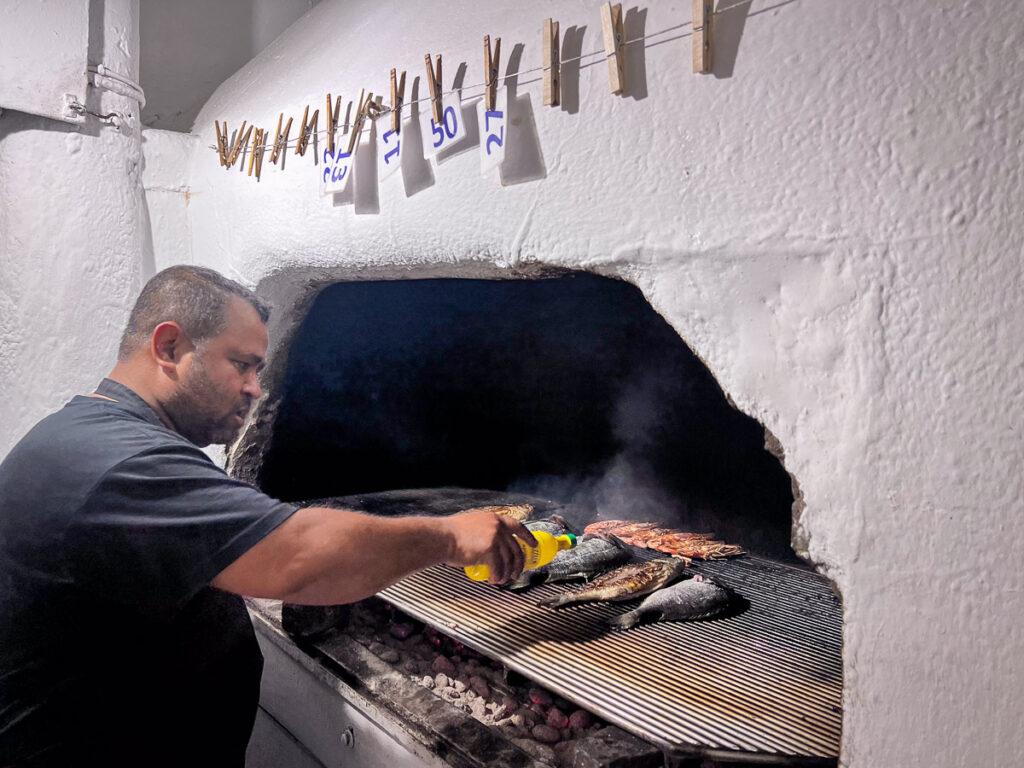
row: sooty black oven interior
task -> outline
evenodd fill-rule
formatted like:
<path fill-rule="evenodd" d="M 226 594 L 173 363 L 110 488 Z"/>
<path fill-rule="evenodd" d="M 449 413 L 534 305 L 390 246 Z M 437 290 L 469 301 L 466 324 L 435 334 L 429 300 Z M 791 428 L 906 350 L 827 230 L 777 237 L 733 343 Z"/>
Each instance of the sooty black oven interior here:
<path fill-rule="evenodd" d="M 266 492 L 289 501 L 393 489 L 450 486 L 520 491 L 572 501 L 602 517 L 657 520 L 708 531 L 760 554 L 789 559 L 793 496 L 790 476 L 765 448 L 764 427 L 731 406 L 712 375 L 636 287 L 621 281 L 583 273 L 546 279 L 505 281 L 441 279 L 339 283 L 326 288 L 316 299 L 290 346 L 275 423 L 257 476 Z"/>

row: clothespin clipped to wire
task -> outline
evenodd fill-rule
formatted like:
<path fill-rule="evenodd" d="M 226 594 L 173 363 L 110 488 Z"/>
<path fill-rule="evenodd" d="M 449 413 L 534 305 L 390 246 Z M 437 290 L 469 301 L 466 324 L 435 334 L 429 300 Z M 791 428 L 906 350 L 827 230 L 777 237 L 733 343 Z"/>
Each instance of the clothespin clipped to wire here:
<path fill-rule="evenodd" d="M 228 158 L 228 168 L 232 167 L 245 147 L 248 143 L 250 135 L 254 127 L 250 125 L 246 131 L 246 121 L 243 121 L 242 125 L 239 129 Z"/>
<path fill-rule="evenodd" d="M 391 116 L 391 131 L 397 134 L 400 133 L 401 123 L 401 111 L 404 100 L 404 95 L 406 76 L 406 71 L 402 71 L 400 82 L 396 77 L 396 69 L 391 69 L 390 76 Z"/>
<path fill-rule="evenodd" d="M 428 85 L 432 106 L 432 111 L 434 122 L 440 125 L 443 121 L 443 105 L 441 93 L 442 73 L 442 57 L 439 53 L 436 57 L 436 69 L 432 66 L 429 52 L 425 57 L 428 79 Z"/>
<path fill-rule="evenodd" d="M 255 172 L 257 183 L 260 179 L 264 155 L 266 148 L 266 140 L 270 132 L 261 129 L 259 132 L 259 139 L 254 149 L 256 152 Z"/>
<path fill-rule="evenodd" d="M 250 154 L 247 175 L 251 177 L 255 166 L 256 157 L 258 151 L 262 156 L 262 144 L 264 137 L 264 129 L 256 129 L 253 139 L 253 146 Z"/>
<path fill-rule="evenodd" d="M 318 124 L 319 108 L 314 112 L 312 117 L 307 124 L 307 119 L 309 108 L 307 104 L 303 117 L 299 135 L 296 146 L 296 154 L 304 155 L 311 137 L 316 131 Z M 314 156 L 314 161 L 316 164 L 316 159 Z"/>
<path fill-rule="evenodd" d="M 710 73 L 712 69 L 712 25 L 714 0 L 692 0 L 692 65 L 694 73 Z"/>
<path fill-rule="evenodd" d="M 622 11 L 621 2 L 613 6 L 610 2 L 606 2 L 601 8 L 601 13 L 605 50 L 609 68 L 610 90 L 612 94 L 623 94 L 626 86 L 623 45 L 624 41 Z"/>
<path fill-rule="evenodd" d="M 500 67 L 500 50 L 501 38 L 496 38 L 492 55 L 491 43 L 489 35 L 484 35 L 484 67 L 486 84 L 485 89 L 485 110 L 490 111 L 495 111 L 498 75 Z"/>
<path fill-rule="evenodd" d="M 548 106 L 557 106 L 560 102 L 560 87 L 559 30 L 559 22 L 548 18 L 543 21 L 542 28 L 543 90 L 543 105 Z"/>
<path fill-rule="evenodd" d="M 223 133 L 219 121 L 215 120 L 215 125 L 217 144 L 218 155 L 221 166 L 226 166 L 227 162 L 227 154 L 228 150 L 226 141 L 227 131 L 227 124 L 225 120 Z"/>
<path fill-rule="evenodd" d="M 241 132 L 245 127 L 245 122 L 244 120 L 242 126 L 236 134 L 235 141 L 229 143 L 229 135 L 227 121 L 224 121 L 222 136 L 224 148 L 224 160 L 223 164 L 226 169 L 231 168 L 234 150 L 241 136 Z"/>
<path fill-rule="evenodd" d="M 335 143 L 335 134 L 337 127 L 340 114 L 341 96 L 338 96 L 332 109 L 331 93 L 326 94 L 327 151 L 333 155 Z"/>
<path fill-rule="evenodd" d="M 372 117 L 379 113 L 380 108 L 375 101 L 372 93 L 367 94 L 364 100 L 364 90 L 361 90 L 356 114 L 350 134 L 347 153 L 351 156 L 358 147 L 360 133 L 366 117 Z"/>
<path fill-rule="evenodd" d="M 270 157 L 270 162 L 276 165 L 282 152 L 287 148 L 288 138 L 293 120 L 290 116 L 282 134 L 281 129 L 281 125 L 283 118 L 283 113 L 280 113 L 279 120 Z"/>

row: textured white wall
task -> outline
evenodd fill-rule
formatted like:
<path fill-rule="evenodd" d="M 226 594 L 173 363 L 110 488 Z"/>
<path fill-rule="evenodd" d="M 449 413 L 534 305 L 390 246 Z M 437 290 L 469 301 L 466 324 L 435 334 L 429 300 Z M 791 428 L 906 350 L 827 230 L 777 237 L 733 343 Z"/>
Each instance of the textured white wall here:
<path fill-rule="evenodd" d="M 143 280 L 147 280 L 157 272 L 172 265 L 192 263 L 192 243 L 188 209 L 191 197 L 187 174 L 190 157 L 198 140 L 191 134 L 145 127 L 142 131 L 142 149 L 144 158 L 143 181 L 146 202 L 145 206 Z"/>
<path fill-rule="evenodd" d="M 87 87 L 87 60 L 89 41 L 89 0 L 5 0 L 2 8 L 4 23 L 0 25 L 0 108 L 12 109 L 73 123 L 80 123 L 80 117 L 67 109 L 70 102 L 85 103 Z"/>
<path fill-rule="evenodd" d="M 119 129 L 88 120 L 78 127 L 9 110 L 0 115 L 0 392 L 0 456 L 4 455 L 34 422 L 78 393 L 90 392 L 113 365 L 120 333 L 140 284 L 142 233 L 141 151 L 137 103 L 114 93 L 92 89 L 85 105 L 98 115 L 114 111 L 136 115 Z M 90 9 L 103 11 L 89 20 L 90 65 L 103 63 L 120 74 L 137 79 L 137 9 L 131 0 L 106 0 Z M 35 10 L 45 15 L 45 4 Z"/>
<path fill-rule="evenodd" d="M 720 3 L 716 75 L 691 75 L 688 25 L 630 49 L 631 94 L 609 96 L 605 63 L 597 56 L 564 77 L 568 103 L 562 109 L 542 108 L 537 73 L 519 78 L 519 120 L 535 123 L 542 163 L 523 139 L 512 163 L 546 169 L 546 178 L 507 186 L 480 174 L 476 154 L 456 156 L 426 174 L 357 188 L 358 207 L 319 197 L 312 157 L 289 157 L 285 172 L 265 164 L 262 182 L 219 167 L 213 150 L 213 119 L 274 127 L 280 109 L 299 119 L 305 103 L 320 107 L 327 90 L 352 99 L 362 87 L 385 93 L 391 66 L 422 78 L 424 52 L 445 54 L 445 87 L 465 60 L 467 85 L 481 82 L 481 37 L 501 35 L 505 64 L 520 42 L 522 70 L 540 66 L 540 23 L 546 15 L 584 30 L 582 52 L 602 49 L 597 2 L 380 4 L 324 1 L 215 92 L 197 119 L 190 208 L 196 259 L 269 290 L 285 308 L 274 325 L 278 340 L 295 317 L 286 310 L 312 280 L 434 276 L 515 276 L 543 264 L 577 267 L 633 280 L 699 354 L 741 408 L 763 422 L 780 441 L 804 496 L 796 542 L 839 586 L 844 597 L 846 689 L 842 762 L 847 766 L 1003 766 L 1024 764 L 1023 576 L 1017 557 L 1022 550 L 1022 226 L 1024 55 L 1017 43 L 1024 29 L 1017 0 L 866 3 L 820 0 Z M 688 2 L 661 2 L 627 13 L 627 39 L 689 22 Z"/>

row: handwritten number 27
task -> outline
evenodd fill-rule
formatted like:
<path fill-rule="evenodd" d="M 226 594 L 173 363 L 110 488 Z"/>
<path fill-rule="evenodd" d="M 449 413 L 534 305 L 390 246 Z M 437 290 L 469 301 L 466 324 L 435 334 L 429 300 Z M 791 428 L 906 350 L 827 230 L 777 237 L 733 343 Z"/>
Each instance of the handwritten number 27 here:
<path fill-rule="evenodd" d="M 395 148 L 391 150 L 384 155 L 384 161 L 386 164 L 390 164 L 392 158 L 398 154 L 401 145 L 396 142 Z M 389 145 L 389 137 L 394 135 L 394 131 L 388 131 L 384 133 L 382 138 L 385 145 Z"/>
<path fill-rule="evenodd" d="M 491 154 L 492 150 L 492 144 L 496 144 L 499 148 L 502 146 L 504 138 L 504 125 L 500 126 L 498 135 L 490 134 L 490 129 L 489 124 L 491 118 L 500 119 L 504 116 L 502 111 L 485 111 L 485 131 L 489 133 L 486 143 L 486 148 L 487 154 Z"/>

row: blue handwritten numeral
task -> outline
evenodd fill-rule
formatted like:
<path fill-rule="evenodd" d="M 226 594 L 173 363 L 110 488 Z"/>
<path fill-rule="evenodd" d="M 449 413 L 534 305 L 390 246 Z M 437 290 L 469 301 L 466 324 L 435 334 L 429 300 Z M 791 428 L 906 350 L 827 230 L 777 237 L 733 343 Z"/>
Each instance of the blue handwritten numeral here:
<path fill-rule="evenodd" d="M 336 167 L 332 170 L 331 179 L 332 183 L 337 183 L 344 179 L 349 168 L 349 164 L 344 164 L 340 169 Z M 347 153 L 339 155 L 339 160 L 346 159 L 351 156 Z M 340 174 L 337 172 L 340 170 Z"/>
<path fill-rule="evenodd" d="M 330 183 L 336 183 L 342 181 L 345 177 L 349 168 L 349 164 L 344 162 L 351 156 L 347 153 L 338 152 L 336 155 L 325 149 L 323 156 L 324 166 L 322 174 L 322 180 L 324 184 Z"/>
<path fill-rule="evenodd" d="M 431 128 L 432 132 L 437 139 L 433 144 L 435 148 L 440 147 L 445 140 L 446 135 L 449 140 L 454 138 L 458 130 L 458 126 L 456 113 L 453 107 L 449 106 L 444 110 L 442 126 L 438 126 L 435 121 L 431 118 Z"/>
<path fill-rule="evenodd" d="M 453 139 L 457 132 L 457 120 L 455 111 L 453 107 L 447 107 L 443 115 L 445 131 L 449 139 Z M 449 116 L 451 119 L 451 126 L 449 129 Z"/>
<path fill-rule="evenodd" d="M 500 119 L 504 116 L 502 111 L 485 111 L 485 131 L 489 133 L 486 143 L 486 150 L 487 154 L 491 154 L 492 150 L 492 144 L 496 144 L 498 147 L 502 147 L 504 136 L 504 125 L 500 125 L 498 135 L 490 134 L 490 129 L 489 125 L 491 118 Z"/>
<path fill-rule="evenodd" d="M 384 161 L 386 165 L 390 165 L 391 159 L 397 156 L 400 150 L 400 139 L 395 144 L 395 148 L 384 154 Z M 388 131 L 383 134 L 382 139 L 385 145 L 389 145 L 389 138 L 397 134 L 393 131 Z"/>

